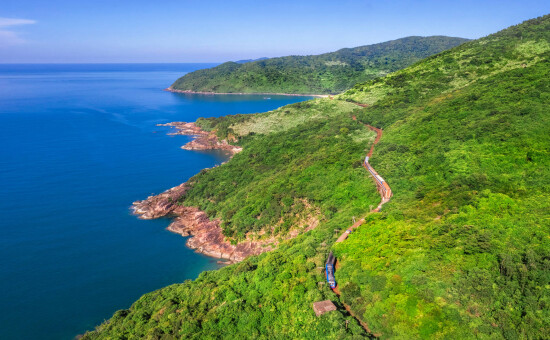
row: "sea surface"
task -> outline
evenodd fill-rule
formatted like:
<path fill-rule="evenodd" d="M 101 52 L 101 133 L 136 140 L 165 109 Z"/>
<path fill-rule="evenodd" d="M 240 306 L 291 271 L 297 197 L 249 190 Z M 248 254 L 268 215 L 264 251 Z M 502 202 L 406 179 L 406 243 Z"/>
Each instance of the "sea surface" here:
<path fill-rule="evenodd" d="M 202 169 L 216 165 L 227 159 L 221 152 L 196 152 L 179 148 L 191 139 L 186 136 L 167 136 L 168 129 L 155 124 L 176 121 L 193 121 L 200 117 L 209 117 L 229 114 L 262 112 L 310 98 L 255 95 L 202 95 L 176 94 L 162 91 L 182 74 L 215 64 L 130 64 L 72 65 L 0 65 L 0 339 L 71 339 L 109 318 L 116 310 L 127 308 L 143 294 L 168 285 L 195 278 L 203 271 L 219 268 L 216 260 L 196 253 L 185 246 L 186 239 L 165 230 L 170 221 L 166 219 L 145 221 L 132 216 L 129 209 L 132 202 L 182 183 Z"/>

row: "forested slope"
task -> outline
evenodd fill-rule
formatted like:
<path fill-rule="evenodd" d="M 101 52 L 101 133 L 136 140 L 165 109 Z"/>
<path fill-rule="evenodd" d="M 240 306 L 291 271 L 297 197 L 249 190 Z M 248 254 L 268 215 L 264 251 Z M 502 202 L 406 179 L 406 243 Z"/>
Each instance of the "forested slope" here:
<path fill-rule="evenodd" d="M 350 338 L 366 336 L 365 331 L 346 312 L 336 296 L 323 282 L 322 266 L 331 248 L 340 260 L 336 275 L 343 302 L 381 338 L 547 338 L 550 333 L 550 114 L 550 16 L 544 16 L 441 53 L 388 76 L 357 85 L 334 99 L 318 99 L 255 115 L 241 115 L 199 120 L 198 124 L 242 145 L 245 149 L 225 165 L 200 173 L 191 180 L 192 186 L 180 202 L 195 205 L 224 220 L 224 233 L 236 241 L 251 231 L 260 236 L 286 234 L 303 212 L 320 220 L 317 228 L 281 244 L 278 249 L 179 284 L 145 295 L 128 310 L 121 311 L 86 338 L 320 338 Z M 339 231 L 351 224 L 351 216 L 362 216 L 379 202 L 378 192 L 360 163 L 374 137 L 361 123 L 366 123 L 385 129 L 370 162 L 390 185 L 395 195 L 380 214 L 374 214 L 345 241 L 332 247 Z M 325 299 L 335 300 L 340 310 L 316 318 L 311 307 L 312 302 Z M 369 104 L 364 109 L 348 101 Z"/>
<path fill-rule="evenodd" d="M 228 62 L 213 68 L 200 70 L 187 74 L 179 79 L 172 85 L 170 89 L 185 91 L 227 93 L 277 93 L 300 94 L 336 94 L 348 89 L 357 83 L 376 78 L 410 65 L 419 60 L 468 41 L 467 39 L 441 36 L 429 37 L 408 37 L 382 43 L 352 48 L 347 48 L 332 52 L 319 55 L 279 57 L 245 63 Z"/>
<path fill-rule="evenodd" d="M 520 25 L 431 58 L 381 80 L 359 85 L 341 97 L 373 104 L 357 116 L 360 120 L 384 128 L 384 137 L 376 147 L 372 164 L 391 184 L 394 195 L 383 217 L 374 219 L 335 250 L 343 265 L 336 277 L 343 283 L 340 288 L 344 301 L 369 324 L 372 330 L 388 337 L 419 337 L 448 336 L 459 338 L 490 336 L 510 338 L 543 338 L 550 334 L 550 227 L 549 223 L 550 199 L 550 113 L 550 18 L 546 16 Z"/>

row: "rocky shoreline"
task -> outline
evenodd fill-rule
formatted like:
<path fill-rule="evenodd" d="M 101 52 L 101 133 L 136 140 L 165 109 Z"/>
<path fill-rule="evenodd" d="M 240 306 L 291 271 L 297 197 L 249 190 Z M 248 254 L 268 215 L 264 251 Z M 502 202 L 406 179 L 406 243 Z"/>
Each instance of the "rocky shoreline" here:
<path fill-rule="evenodd" d="M 234 245 L 226 240 L 221 227 L 221 221 L 217 219 L 211 220 L 206 214 L 198 208 L 179 205 L 177 201 L 189 188 L 186 182 L 157 195 L 151 196 L 144 200 L 134 202 L 131 208 L 134 214 L 143 219 L 153 219 L 165 217 L 170 217 L 174 219 L 167 229 L 183 236 L 193 236 L 187 240 L 187 246 L 209 256 L 226 260 L 231 263 L 238 262 L 251 255 L 258 255 L 272 249 L 274 240 L 247 241 Z M 188 150 L 211 150 L 215 149 L 226 150 L 233 155 L 241 151 L 241 147 L 231 145 L 225 140 L 220 141 L 214 133 L 202 130 L 195 123 L 177 122 L 163 124 L 157 126 L 170 126 L 176 128 L 176 132 L 169 133 L 173 135 L 191 135 L 195 137 L 192 141 L 181 147 Z"/>
<path fill-rule="evenodd" d="M 157 124 L 157 126 L 166 126 L 173 127 L 177 130 L 168 135 L 190 135 L 194 137 L 192 141 L 182 146 L 182 149 L 191 150 L 224 150 L 229 152 L 233 155 L 243 150 L 241 147 L 229 144 L 227 140 L 219 140 L 219 139 L 214 132 L 208 132 L 203 130 L 194 123 L 180 122 L 170 122 L 172 123 L 161 124 Z"/>
<path fill-rule="evenodd" d="M 291 229 L 285 236 L 269 236 L 262 233 L 256 234 L 248 233 L 244 241 L 234 244 L 227 240 L 221 227 L 221 219 L 210 219 L 205 212 L 196 207 L 185 206 L 178 204 L 178 200 L 184 195 L 189 188 L 187 181 L 158 195 L 153 195 L 144 200 L 137 201 L 132 204 L 131 211 L 141 219 L 153 219 L 165 217 L 173 218 L 172 223 L 166 228 L 170 231 L 185 236 L 191 236 L 185 245 L 205 255 L 224 260 L 224 263 L 233 263 L 243 261 L 247 256 L 257 255 L 274 249 L 281 241 L 292 238 L 317 227 L 319 222 L 320 211 L 316 210 L 305 200 L 300 200 L 310 213 L 297 222 L 296 227 Z M 226 139 L 221 142 L 213 132 L 204 131 L 194 123 L 178 122 L 163 124 L 157 126 L 169 126 L 177 129 L 170 135 L 191 135 L 195 137 L 192 141 L 181 147 L 188 150 L 208 150 L 219 149 L 228 151 L 232 156 L 242 150 L 242 148 L 228 143 Z"/>
<path fill-rule="evenodd" d="M 187 183 L 183 183 L 158 195 L 149 197 L 145 200 L 133 202 L 132 211 L 142 219 L 154 219 L 164 217 L 172 217 L 174 221 L 166 228 L 170 231 L 185 236 L 192 236 L 187 241 L 186 245 L 191 248 L 205 255 L 225 260 L 230 263 L 238 262 L 252 255 L 258 255 L 262 253 L 274 249 L 270 244 L 270 240 L 260 241 L 247 241 L 234 245 L 226 240 L 221 227 L 221 221 L 217 219 L 210 220 L 206 213 L 195 207 L 189 207 L 180 205 L 176 202 L 185 192 L 188 188 Z"/>
<path fill-rule="evenodd" d="M 210 92 L 206 92 L 186 90 L 178 90 L 170 87 L 163 90 L 165 91 L 177 93 L 192 94 L 216 95 L 275 95 L 292 96 L 296 96 L 315 97 L 324 98 L 329 97 L 329 95 L 311 94 L 299 94 L 277 93 L 224 93 Z"/>
<path fill-rule="evenodd" d="M 205 212 L 196 207 L 183 206 L 177 203 L 178 199 L 184 194 L 189 187 L 186 182 L 157 195 L 151 196 L 144 200 L 134 202 L 131 208 L 135 215 L 142 219 L 153 219 L 165 217 L 173 218 L 172 223 L 166 228 L 170 231 L 185 236 L 192 236 L 187 240 L 186 245 L 202 254 L 223 260 L 226 264 L 239 262 L 252 255 L 257 255 L 275 249 L 281 241 L 296 237 L 300 234 L 316 228 L 319 224 L 319 211 L 307 216 L 302 220 L 298 222 L 298 227 L 293 228 L 283 237 L 276 236 L 262 237 L 267 235 L 262 233 L 255 235 L 249 233 L 244 241 L 233 244 L 226 239 L 221 228 L 221 219 L 210 219 Z M 308 208 L 312 208 L 307 201 L 302 203 Z"/>

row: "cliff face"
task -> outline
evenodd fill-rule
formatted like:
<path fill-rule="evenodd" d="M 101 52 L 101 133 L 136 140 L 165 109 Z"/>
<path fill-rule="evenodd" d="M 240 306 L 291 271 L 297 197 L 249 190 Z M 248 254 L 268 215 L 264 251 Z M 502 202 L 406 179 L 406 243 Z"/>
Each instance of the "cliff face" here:
<path fill-rule="evenodd" d="M 226 239 L 221 228 L 221 219 L 210 219 L 205 212 L 196 207 L 183 206 L 177 203 L 178 199 L 189 189 L 186 182 L 157 195 L 151 196 L 144 200 L 134 202 L 131 210 L 142 219 L 153 219 L 165 217 L 174 217 L 172 222 L 166 229 L 170 231 L 185 236 L 193 236 L 187 240 L 187 246 L 209 256 L 226 260 L 230 262 L 239 262 L 252 255 L 257 255 L 274 249 L 283 240 L 293 238 L 304 232 L 314 229 L 319 225 L 319 211 L 313 211 L 307 201 L 302 202 L 306 208 L 313 212 L 297 222 L 298 226 L 292 229 L 283 237 L 274 236 L 264 237 L 251 233 L 247 234 L 246 240 L 233 245 Z"/>
<path fill-rule="evenodd" d="M 221 220 L 218 219 L 210 220 L 206 213 L 195 207 L 181 207 L 178 211 L 178 217 L 169 225 L 168 230 L 186 236 L 193 236 L 187 240 L 187 246 L 209 256 L 228 260 L 232 262 L 239 262 L 252 255 L 258 255 L 262 253 L 273 249 L 274 244 L 270 244 L 269 240 L 263 241 L 246 241 L 233 245 L 225 239 L 221 226 Z"/>

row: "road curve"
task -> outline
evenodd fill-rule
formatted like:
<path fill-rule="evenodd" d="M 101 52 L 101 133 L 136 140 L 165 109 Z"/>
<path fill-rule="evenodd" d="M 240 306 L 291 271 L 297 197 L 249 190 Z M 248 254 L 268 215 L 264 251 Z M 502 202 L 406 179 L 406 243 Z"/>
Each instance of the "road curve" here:
<path fill-rule="evenodd" d="M 367 124 L 363 124 L 368 128 L 376 133 L 377 135 L 363 163 L 364 168 L 367 170 L 373 179 L 381 196 L 381 200 L 377 207 L 368 213 L 372 213 L 381 212 L 382 206 L 390 200 L 393 194 L 391 189 L 387 183 L 376 171 L 370 164 L 368 160 L 372 155 L 375 146 L 380 140 L 383 134 L 382 130 L 373 126 Z M 362 218 L 359 220 L 350 227 L 344 231 L 342 235 L 337 239 L 336 243 L 344 241 L 348 236 L 352 230 L 360 226 L 365 220 L 365 218 Z M 356 116 L 352 116 L 352 120 L 357 120 Z"/>
<path fill-rule="evenodd" d="M 380 129 L 370 125 L 363 124 L 371 130 L 376 132 L 377 135 L 363 163 L 363 165 L 376 183 L 377 189 L 381 196 L 381 200 L 378 206 L 367 214 L 380 212 L 383 204 L 387 203 L 391 198 L 393 194 L 388 184 L 374 169 L 370 164 L 368 160 L 372 155 L 375 146 L 382 137 L 383 131 Z M 355 318 L 367 333 L 372 335 L 375 337 L 379 337 L 382 335 L 373 333 L 366 322 L 362 321 L 352 310 L 348 305 L 341 301 L 342 304 L 351 316 Z M 342 242 L 347 239 L 350 233 L 365 222 L 365 218 L 363 217 L 342 233 L 335 243 Z M 341 294 L 337 285 L 333 290 L 339 298 Z M 335 267 L 336 269 L 340 266 L 337 259 Z M 366 107 L 366 104 L 356 104 L 362 107 Z M 357 120 L 356 116 L 352 116 L 352 120 Z"/>

